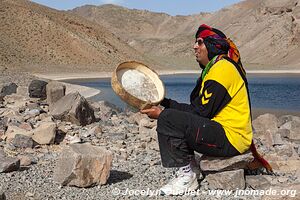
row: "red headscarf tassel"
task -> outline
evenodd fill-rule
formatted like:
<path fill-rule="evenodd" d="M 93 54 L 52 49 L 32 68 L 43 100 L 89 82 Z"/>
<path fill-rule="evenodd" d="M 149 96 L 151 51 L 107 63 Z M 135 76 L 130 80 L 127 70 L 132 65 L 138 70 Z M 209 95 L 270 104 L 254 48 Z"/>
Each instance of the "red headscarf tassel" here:
<path fill-rule="evenodd" d="M 274 174 L 273 170 L 271 166 L 258 152 L 257 152 L 253 139 L 250 147 L 252 154 L 254 158 L 254 160 L 250 163 L 248 164 L 248 168 L 251 169 L 256 169 L 260 167 L 264 167 L 267 171 L 268 174 Z"/>

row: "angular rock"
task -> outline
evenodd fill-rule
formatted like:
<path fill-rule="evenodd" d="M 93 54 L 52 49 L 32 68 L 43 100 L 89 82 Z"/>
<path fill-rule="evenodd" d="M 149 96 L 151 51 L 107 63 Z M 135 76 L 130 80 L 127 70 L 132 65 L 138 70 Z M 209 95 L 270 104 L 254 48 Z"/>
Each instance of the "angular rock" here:
<path fill-rule="evenodd" d="M 3 96 L 10 95 L 17 92 L 17 90 L 18 86 L 14 83 L 9 83 L 11 84 L 6 85 L 2 88 L 0 92 Z"/>
<path fill-rule="evenodd" d="M 298 143 L 300 143 L 300 121 L 294 120 L 286 123 L 290 123 L 290 133 L 287 137 L 291 140 L 290 141 Z M 284 123 L 283 127 L 285 125 Z"/>
<path fill-rule="evenodd" d="M 300 117 L 291 115 L 284 115 L 282 117 L 281 115 L 278 119 L 279 121 L 279 125 L 278 123 L 279 127 L 280 127 L 286 123 L 292 121 L 300 121 Z"/>
<path fill-rule="evenodd" d="M 18 157 L 20 160 L 20 166 L 28 166 L 32 164 L 32 159 L 28 156 L 18 156 Z"/>
<path fill-rule="evenodd" d="M 145 118 L 147 119 L 147 118 L 149 119 L 147 115 L 145 114 L 143 114 L 139 112 L 132 114 L 128 117 L 127 121 L 130 123 L 134 123 L 138 125 L 139 125 L 141 120 Z"/>
<path fill-rule="evenodd" d="M 119 110 L 116 106 L 105 101 L 101 101 L 97 102 L 91 102 L 91 106 L 92 106 L 95 112 L 97 112 L 98 117 L 103 121 L 108 121 L 111 117 L 111 116 L 120 112 L 120 108 Z"/>
<path fill-rule="evenodd" d="M 278 156 L 284 156 L 291 157 L 293 155 L 294 151 L 293 146 L 290 144 L 285 144 L 287 145 L 283 145 L 275 146 L 275 150 Z"/>
<path fill-rule="evenodd" d="M 143 127 L 151 129 L 156 126 L 157 126 L 157 120 L 155 120 L 148 118 L 142 118 L 139 122 L 139 127 Z"/>
<path fill-rule="evenodd" d="M 27 115 L 29 115 L 29 117 L 34 117 L 39 115 L 41 111 L 40 109 L 35 109 L 29 110 L 30 109 L 26 110 L 24 114 Z"/>
<path fill-rule="evenodd" d="M 4 101 L 7 103 L 6 106 L 6 107 L 11 108 L 19 108 L 25 106 L 26 102 L 26 97 L 16 94 L 10 94 L 12 95 L 8 95 L 4 97 Z"/>
<path fill-rule="evenodd" d="M 81 141 L 80 137 L 77 135 L 72 136 L 70 135 L 66 135 L 63 140 L 63 143 L 68 144 L 74 144 L 82 142 Z"/>
<path fill-rule="evenodd" d="M 20 160 L 16 158 L 4 157 L 0 157 L 0 173 L 4 172 L 5 173 L 15 171 L 19 169 L 20 165 Z"/>
<path fill-rule="evenodd" d="M 54 180 L 62 185 L 74 186 L 81 187 L 88 187 L 99 184 L 102 185 L 106 183 L 109 176 L 111 167 L 112 159 L 112 154 L 111 152 L 100 147 L 93 146 L 89 144 L 73 144 L 63 150 L 57 162 L 57 165 L 54 174 Z"/>
<path fill-rule="evenodd" d="M 279 145 L 283 145 L 284 143 L 281 137 L 280 133 L 276 132 L 278 133 L 273 134 L 272 138 L 273 136 L 273 146 Z"/>
<path fill-rule="evenodd" d="M 240 169 L 245 169 L 247 168 L 247 164 L 253 160 L 253 157 L 251 153 L 245 153 L 247 154 L 240 155 L 233 157 L 227 158 L 229 157 L 218 157 L 202 156 L 200 163 L 200 167 L 203 172 L 216 172 L 233 170 Z"/>
<path fill-rule="evenodd" d="M 273 137 L 274 133 L 269 130 L 266 130 L 264 133 L 263 138 L 262 136 L 263 143 L 264 143 L 266 147 L 271 148 L 273 146 L 274 142 Z"/>
<path fill-rule="evenodd" d="M 90 135 L 97 136 L 95 137 L 100 138 L 102 134 L 102 130 L 101 126 L 97 125 L 95 126 L 88 131 L 88 134 Z"/>
<path fill-rule="evenodd" d="M 34 130 L 33 129 L 33 134 L 32 139 L 39 144 L 43 145 L 46 144 L 53 144 L 55 139 L 57 126 L 56 125 L 54 122 L 44 122 L 46 123 L 42 123 L 39 127 Z"/>
<path fill-rule="evenodd" d="M 49 105 L 49 110 L 51 111 L 53 104 L 63 97 L 65 96 L 66 90 L 66 86 L 62 83 L 55 81 L 51 81 L 47 84 L 46 89 L 47 98 L 47 102 Z"/>
<path fill-rule="evenodd" d="M 19 95 L 20 95 L 24 96 L 29 97 L 28 88 L 29 87 L 24 86 L 20 86 L 17 88 L 17 92 L 15 92 Z"/>
<path fill-rule="evenodd" d="M 270 188 L 271 184 L 263 175 L 258 175 L 254 176 L 246 176 L 246 184 L 252 188 L 252 189 L 257 190 L 262 190 Z"/>
<path fill-rule="evenodd" d="M 276 116 L 272 114 L 267 114 L 269 113 L 262 115 L 261 115 L 254 120 L 253 119 L 253 124 L 252 122 L 255 132 L 254 130 L 254 134 L 260 135 L 265 133 L 267 130 L 271 132 L 271 133 L 275 133 L 278 129 L 279 125 L 279 122 Z"/>
<path fill-rule="evenodd" d="M 20 128 L 16 126 L 11 126 L 9 125 L 6 132 L 5 131 L 4 139 L 7 139 L 5 140 L 9 142 L 18 134 L 24 135 L 30 137 L 31 137 L 33 133 L 30 131 L 28 131 L 24 129 Z"/>
<path fill-rule="evenodd" d="M 29 85 L 28 89 L 29 97 L 34 98 L 39 98 L 46 99 L 46 85 L 49 84 L 45 81 L 39 80 L 32 80 L 30 84 Z"/>
<path fill-rule="evenodd" d="M 207 175 L 205 179 L 207 180 L 210 189 L 215 189 L 230 190 L 243 189 L 245 188 L 245 184 L 244 171 L 243 169 L 238 169 L 240 170 L 222 172 L 218 173 L 212 174 Z"/>
<path fill-rule="evenodd" d="M 29 131 L 33 130 L 33 127 L 31 123 L 27 122 L 22 122 L 18 127 L 25 130 Z"/>
<path fill-rule="evenodd" d="M 24 135 L 18 134 L 17 133 L 11 142 L 15 147 L 20 148 L 32 148 L 34 146 L 34 142 L 31 137 L 29 137 Z"/>
<path fill-rule="evenodd" d="M 290 134 L 290 130 L 286 129 L 281 129 L 281 128 L 275 133 L 278 134 L 282 137 L 280 138 L 288 138 Z"/>
<path fill-rule="evenodd" d="M 53 108 L 50 114 L 56 119 L 58 119 L 63 121 L 67 121 L 80 125 L 84 126 L 92 123 L 95 122 L 95 118 L 93 109 L 92 108 L 83 96 L 82 96 L 77 92 L 75 93 L 71 93 L 65 96 L 56 102 L 53 106 Z"/>

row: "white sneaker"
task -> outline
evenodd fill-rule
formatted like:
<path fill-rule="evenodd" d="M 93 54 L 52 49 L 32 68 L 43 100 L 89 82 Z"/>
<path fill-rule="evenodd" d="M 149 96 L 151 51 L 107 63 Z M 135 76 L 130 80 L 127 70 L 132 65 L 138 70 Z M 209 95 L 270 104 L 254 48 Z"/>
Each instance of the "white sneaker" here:
<path fill-rule="evenodd" d="M 188 192 L 193 191 L 197 189 L 199 185 L 197 181 L 196 173 L 192 172 L 189 174 L 185 174 L 183 171 L 179 170 L 176 173 L 174 178 L 167 184 L 160 189 L 160 194 L 163 195 L 179 195 L 188 194 Z"/>

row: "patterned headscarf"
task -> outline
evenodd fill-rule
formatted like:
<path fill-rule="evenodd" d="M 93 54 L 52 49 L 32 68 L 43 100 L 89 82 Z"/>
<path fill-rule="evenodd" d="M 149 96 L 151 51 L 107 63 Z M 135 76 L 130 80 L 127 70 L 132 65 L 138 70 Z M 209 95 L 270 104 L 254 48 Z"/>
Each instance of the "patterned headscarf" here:
<path fill-rule="evenodd" d="M 227 56 L 230 58 L 239 65 L 244 74 L 245 74 L 245 70 L 243 69 L 240 57 L 240 54 L 235 44 L 228 38 L 227 38 L 225 34 L 219 30 L 211 27 L 205 24 L 201 24 L 203 25 L 200 25 L 196 34 L 195 35 L 196 41 L 198 38 L 202 38 L 208 52 L 208 56 L 209 60 L 212 60 L 215 56 L 220 55 L 220 56 L 217 60 L 221 59 L 223 56 Z"/>

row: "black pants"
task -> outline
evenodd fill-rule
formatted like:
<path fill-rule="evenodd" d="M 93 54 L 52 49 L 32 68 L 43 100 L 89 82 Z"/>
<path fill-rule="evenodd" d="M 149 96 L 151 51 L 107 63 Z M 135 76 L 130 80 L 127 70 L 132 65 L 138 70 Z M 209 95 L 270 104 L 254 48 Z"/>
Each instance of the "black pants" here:
<path fill-rule="evenodd" d="M 226 136 L 224 130 L 220 124 L 207 118 L 204 118 L 194 114 L 173 109 L 166 109 L 160 113 L 158 120 L 157 131 L 158 135 L 158 139 L 162 163 L 163 167 L 180 167 L 188 165 L 194 156 L 194 151 L 198 152 L 205 155 L 212 156 L 230 157 L 241 154 L 231 145 Z"/>

